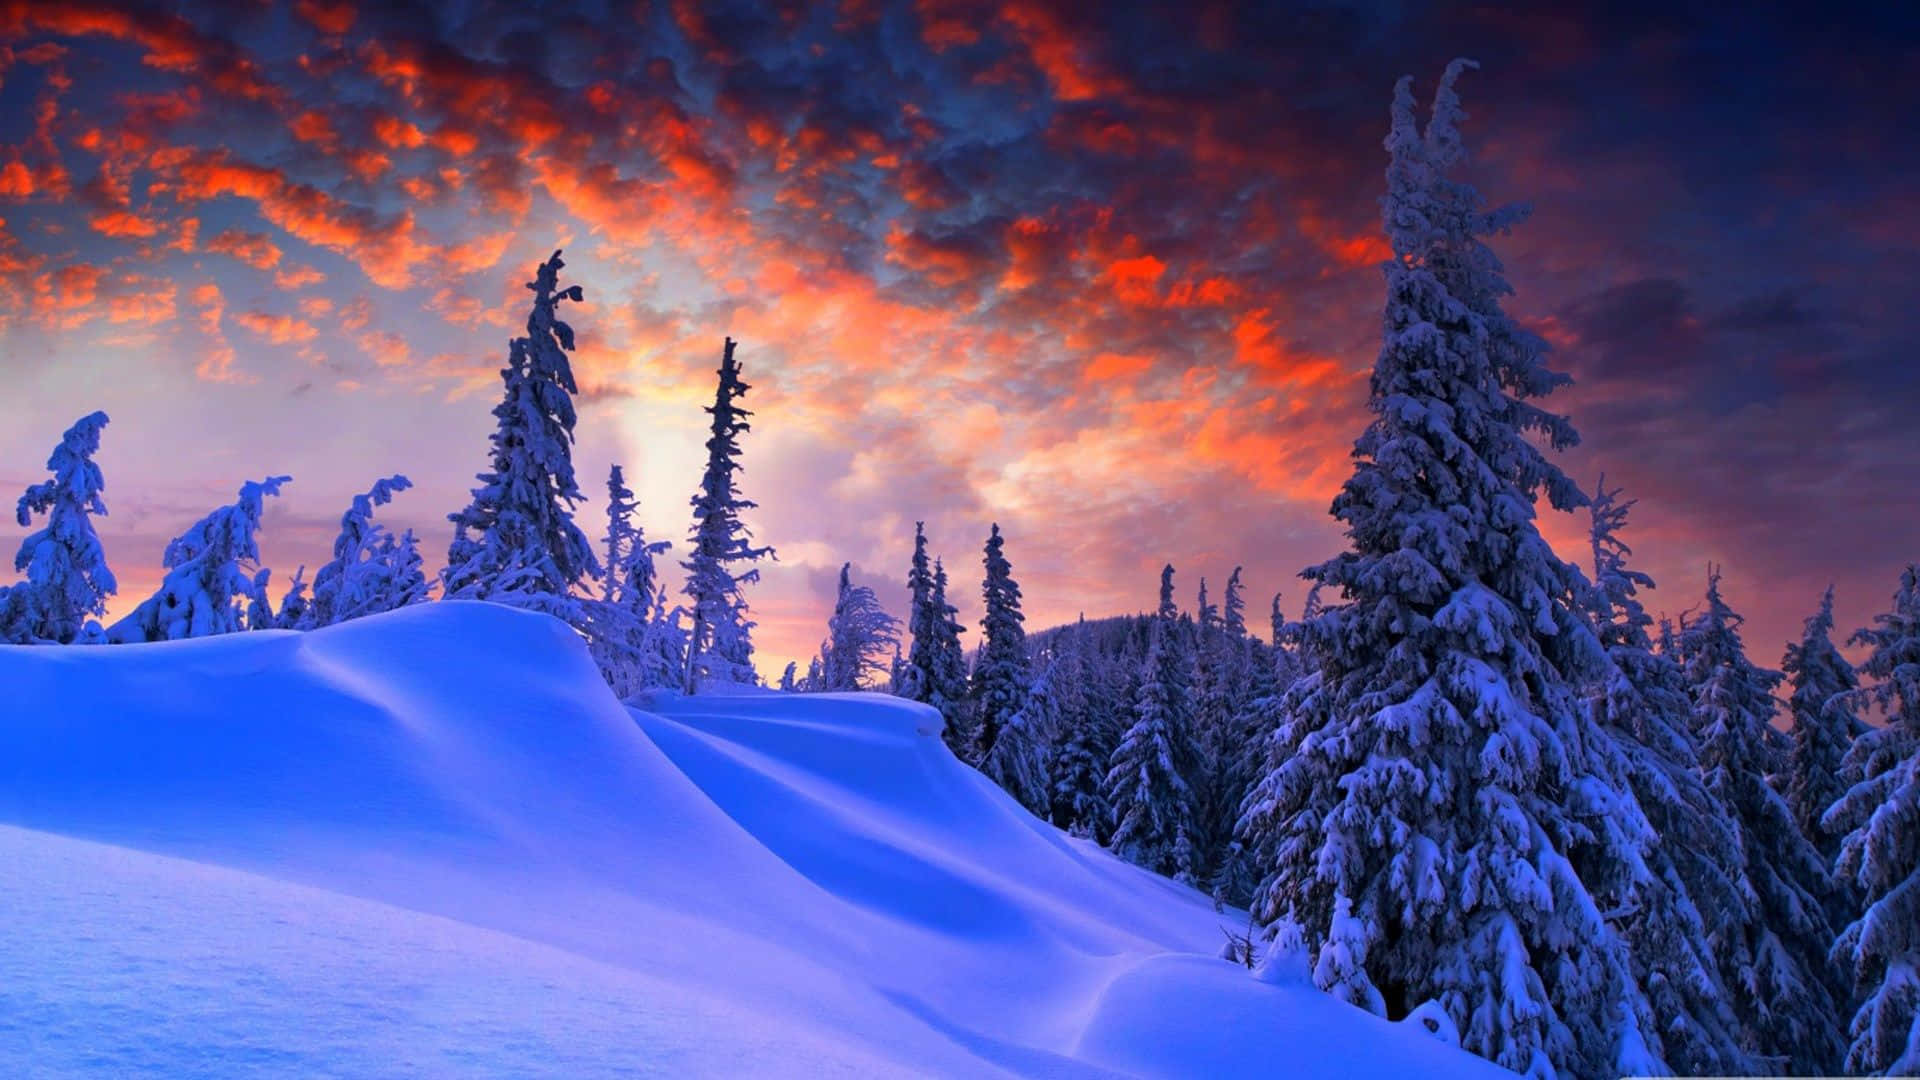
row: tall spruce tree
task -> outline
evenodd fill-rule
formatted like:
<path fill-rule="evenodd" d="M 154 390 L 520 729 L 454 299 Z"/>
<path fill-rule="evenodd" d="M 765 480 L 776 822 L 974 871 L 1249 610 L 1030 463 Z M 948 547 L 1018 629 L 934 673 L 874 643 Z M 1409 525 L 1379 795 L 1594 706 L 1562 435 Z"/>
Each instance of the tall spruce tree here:
<path fill-rule="evenodd" d="M 1677 651 L 1684 658 L 1693 705 L 1693 726 L 1706 788 L 1730 814 L 1733 844 L 1725 850 L 1725 868 L 1748 899 L 1747 919 L 1713 926 L 1716 957 L 1735 1014 L 1743 1019 L 1748 1051 L 1788 1071 L 1803 1074 L 1829 1072 L 1841 1056 L 1836 994 L 1824 955 L 1834 936 L 1827 912 L 1833 886 L 1824 862 L 1794 822 L 1790 808 L 1767 781 L 1782 763 L 1771 722 L 1778 706 L 1772 694 L 1782 675 L 1751 663 L 1738 633 L 1742 620 L 1720 596 L 1718 570 L 1710 568 L 1705 609 L 1683 630 Z"/>
<path fill-rule="evenodd" d="M 604 538 L 605 556 L 603 563 L 602 598 L 609 603 L 615 603 L 623 587 L 622 572 L 627 563 L 628 553 L 637 538 L 632 521 L 639 504 L 624 479 L 623 467 L 616 463 L 610 466 L 608 481 L 607 532 Z"/>
<path fill-rule="evenodd" d="M 0 588 L 0 643 L 69 643 L 100 632 L 94 620 L 104 614 L 107 600 L 118 588 L 90 518 L 106 515 L 103 475 L 93 459 L 109 417 L 101 411 L 80 418 L 66 432 L 46 462 L 52 479 L 29 486 L 17 501 L 16 518 L 19 526 L 29 527 L 35 514 L 47 515 L 44 527 L 26 537 L 16 553 L 13 569 L 26 575 L 24 582 Z"/>
<path fill-rule="evenodd" d="M 1024 713 L 1031 676 L 1021 604 L 1021 592 L 1004 553 L 1004 539 L 996 522 L 984 547 L 982 644 L 972 675 L 972 696 L 975 720 L 973 758 L 976 763 L 986 763 L 1007 724 Z"/>
<path fill-rule="evenodd" d="M 1788 700 L 1793 720 L 1789 735 L 1792 744 L 1782 775 L 1783 792 L 1797 825 L 1829 866 L 1839 853 L 1840 838 L 1821 829 L 1820 820 L 1849 786 L 1841 779 L 1842 763 L 1855 740 L 1867 730 L 1854 711 L 1854 693 L 1859 685 L 1852 666 L 1832 642 L 1834 589 L 1828 586 L 1817 612 L 1806 620 L 1801 642 L 1788 644 L 1781 667 L 1792 689 Z"/>
<path fill-rule="evenodd" d="M 1196 882 L 1198 837 L 1195 819 L 1195 796 L 1188 779 L 1200 770 L 1200 753 L 1192 738 L 1191 658 L 1184 644 L 1189 636 L 1177 621 L 1158 617 L 1153 622 L 1149 650 L 1133 705 L 1132 722 L 1113 752 L 1103 794 L 1115 822 L 1109 845 L 1119 857 L 1192 886 Z"/>
<path fill-rule="evenodd" d="M 1174 596 L 1174 566 L 1170 562 L 1162 568 L 1160 579 L 1159 600 L 1156 615 L 1162 619 L 1171 619 L 1177 617 L 1178 611 Z"/>
<path fill-rule="evenodd" d="M 930 704 L 936 688 L 935 661 L 941 617 L 935 610 L 933 602 L 933 575 L 923 521 L 916 521 L 913 552 L 906 581 L 909 597 L 907 628 L 909 639 L 906 674 L 897 690 L 900 695 L 916 701 Z"/>
<path fill-rule="evenodd" d="M 106 631 L 107 640 L 114 643 L 158 642 L 238 632 L 248 628 L 248 601 L 259 612 L 266 574 L 255 568 L 259 555 L 256 533 L 262 521 L 265 497 L 275 496 L 290 477 L 279 476 L 242 484 L 236 503 L 215 510 L 168 544 L 162 559 L 167 572 L 157 592 Z"/>
<path fill-rule="evenodd" d="M 948 577 L 941 559 L 935 558 L 930 608 L 935 614 L 932 661 L 932 687 L 926 700 L 940 711 L 944 721 L 943 738 L 956 756 L 968 759 L 973 745 L 973 713 L 965 650 L 959 639 L 965 628 L 958 618 L 958 609 L 947 600 Z"/>
<path fill-rule="evenodd" d="M 508 366 L 502 370 L 504 397 L 492 412 L 497 422 L 491 441 L 489 471 L 479 474 L 469 507 L 448 517 L 456 528 L 443 575 L 443 594 L 450 598 L 513 600 L 569 616 L 568 594 L 582 579 L 599 573 L 588 539 L 573 521 L 571 510 L 583 497 L 575 479 L 571 454 L 576 414 L 572 396 L 578 391 L 567 355 L 576 345 L 572 327 L 557 316 L 561 301 L 582 302 L 581 286 L 559 287 L 558 274 L 565 264 L 557 250 L 526 286 L 535 296 L 526 323 L 526 335 L 510 341 Z"/>
<path fill-rule="evenodd" d="M 1559 450 L 1577 441 L 1571 422 L 1533 403 L 1569 380 L 1544 365 L 1545 345 L 1500 310 L 1507 287 L 1497 258 L 1479 239 L 1519 221 L 1521 210 L 1485 211 L 1475 190 L 1446 176 L 1463 157 L 1454 81 L 1468 62 L 1454 61 L 1443 76 L 1423 133 L 1406 78 L 1394 91 L 1384 216 L 1390 246 L 1383 345 L 1371 377 L 1372 422 L 1354 445 L 1355 470 L 1331 508 L 1346 527 L 1352 549 L 1304 573 L 1344 596 L 1304 622 L 1300 636 L 1313 673 L 1293 684 L 1262 782 L 1247 798 L 1242 837 L 1267 858 L 1252 910 L 1262 921 L 1297 920 L 1321 959 L 1315 980 L 1395 1016 L 1434 1000 L 1457 1023 L 1463 1047 L 1515 1070 L 1550 1064 L 1578 1076 L 1612 1073 L 1645 1060 L 1629 1019 L 1645 1012 L 1622 947 L 1569 858 L 1574 847 L 1607 842 L 1594 820 L 1631 798 L 1616 789 L 1586 751 L 1598 737 L 1570 682 L 1598 669 L 1600 650 L 1577 605 L 1585 578 L 1556 557 L 1533 522 L 1536 496 L 1569 510 L 1586 500 L 1534 440 Z M 1351 969 L 1325 963 L 1332 944 Z M 1631 863 L 1637 852 L 1612 850 L 1608 860 Z"/>
<path fill-rule="evenodd" d="M 1632 550 L 1620 536 L 1634 502 L 1607 488 L 1603 477 L 1590 504 L 1594 583 L 1590 594 L 1593 622 L 1609 661 L 1590 691 L 1595 718 L 1607 740 L 1595 747 L 1608 755 L 1616 781 L 1632 791 L 1638 803 L 1638 815 L 1625 806 L 1617 823 L 1637 833 L 1644 871 L 1627 878 L 1591 882 L 1596 889 L 1608 889 L 1609 917 L 1630 946 L 1634 973 L 1646 997 L 1651 1021 L 1644 1033 L 1668 1066 L 1685 1075 L 1747 1073 L 1759 1067 L 1741 1047 L 1740 1026 L 1728 1005 L 1710 938 L 1712 928 L 1742 924 L 1751 916 L 1747 897 L 1723 863 L 1735 840 L 1728 811 L 1707 790 L 1698 773 L 1697 749 L 1691 734 L 1692 707 L 1685 675 L 1671 656 L 1654 652 L 1648 630 L 1652 623 L 1638 595 L 1655 584 L 1649 576 L 1626 565 Z"/>
<path fill-rule="evenodd" d="M 1845 760 L 1844 772 L 1852 784 L 1822 820 L 1825 828 L 1844 834 L 1837 865 L 1838 873 L 1864 902 L 1858 917 L 1844 928 L 1832 950 L 1833 960 L 1852 981 L 1858 1006 L 1847 1031 L 1850 1038 L 1844 1066 L 1849 1073 L 1920 1074 L 1920 565 L 1908 565 L 1903 572 L 1891 611 L 1876 617 L 1876 627 L 1857 631 L 1849 641 L 1872 649 L 1860 668 L 1874 683 L 1855 692 L 1855 708 L 1877 707 L 1887 721 L 1856 739 Z"/>
<path fill-rule="evenodd" d="M 726 338 L 714 402 L 707 410 L 711 417 L 707 462 L 699 490 L 692 498 L 693 524 L 684 593 L 690 598 L 693 623 L 688 645 L 686 691 L 692 694 L 701 680 L 712 679 L 751 683 L 757 680 L 752 664 L 751 621 L 741 587 L 757 581 L 760 573 L 751 564 L 774 555 L 772 547 L 755 547 L 740 512 L 758 505 L 740 495 L 735 474 L 741 470 L 739 436 L 751 430 L 746 418 L 752 414 L 736 403 L 751 387 L 741 380 L 734 339 Z"/>

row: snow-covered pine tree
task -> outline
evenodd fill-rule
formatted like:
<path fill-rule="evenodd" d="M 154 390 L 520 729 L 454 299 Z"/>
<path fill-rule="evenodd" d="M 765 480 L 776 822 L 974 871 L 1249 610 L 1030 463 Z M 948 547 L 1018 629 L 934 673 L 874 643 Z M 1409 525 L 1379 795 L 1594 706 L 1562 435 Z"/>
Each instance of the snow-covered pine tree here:
<path fill-rule="evenodd" d="M 106 631 L 106 640 L 115 643 L 154 642 L 237 632 L 247 628 L 245 603 L 256 599 L 264 583 L 253 566 L 259 558 L 256 533 L 261 523 L 265 497 L 275 496 L 290 477 L 278 476 L 242 484 L 236 503 L 215 510 L 167 545 L 162 560 L 167 572 L 157 592 Z"/>
<path fill-rule="evenodd" d="M 1277 647 L 1281 645 L 1288 622 L 1282 613 L 1281 606 L 1282 592 L 1276 592 L 1272 598 L 1270 612 L 1270 624 L 1271 644 Z"/>
<path fill-rule="evenodd" d="M 907 672 L 897 691 L 901 696 L 929 704 L 936 688 L 935 665 L 940 616 L 933 606 L 933 575 L 923 521 L 915 521 L 914 548 L 906 581 L 909 595 Z"/>
<path fill-rule="evenodd" d="M 1226 633 L 1237 640 L 1246 636 L 1247 631 L 1245 619 L 1245 602 L 1242 590 L 1241 576 L 1243 567 L 1236 566 L 1228 579 L 1222 608 L 1223 627 Z"/>
<path fill-rule="evenodd" d="M 1113 753 L 1102 793 L 1115 822 L 1108 846 L 1120 857 L 1189 885 L 1195 884 L 1197 845 L 1194 793 L 1188 779 L 1200 771 L 1200 751 L 1192 739 L 1191 658 L 1184 645 L 1190 628 L 1173 619 L 1154 619 L 1148 654 L 1132 713 L 1132 721 Z"/>
<path fill-rule="evenodd" d="M 1616 782 L 1633 792 L 1639 807 L 1622 806 L 1614 824 L 1637 833 L 1644 871 L 1628 878 L 1590 881 L 1596 891 L 1608 890 L 1609 918 L 1630 946 L 1634 974 L 1648 1002 L 1649 1016 L 1643 1032 L 1667 1066 L 1685 1075 L 1746 1073 L 1758 1068 L 1741 1047 L 1739 1024 L 1729 1008 L 1709 935 L 1710 927 L 1744 924 L 1750 917 L 1748 900 L 1723 864 L 1735 841 L 1728 811 L 1704 788 L 1691 731 L 1692 707 L 1685 676 L 1672 657 L 1654 652 L 1647 628 L 1653 623 L 1639 599 L 1639 589 L 1654 587 L 1651 577 L 1626 565 L 1632 551 L 1620 536 L 1634 502 L 1607 488 L 1603 476 L 1590 505 L 1594 580 L 1589 608 L 1608 661 L 1589 693 L 1595 719 L 1607 740 L 1595 749 L 1606 752 Z"/>
<path fill-rule="evenodd" d="M 1004 553 L 1004 540 L 996 522 L 984 546 L 982 645 L 972 673 L 973 733 L 972 761 L 984 765 L 993 754 L 995 745 L 1008 722 L 1024 712 L 1031 676 L 1019 587 Z"/>
<path fill-rule="evenodd" d="M 740 513 L 758 505 L 740 495 L 735 474 L 740 471 L 740 436 L 752 430 L 746 418 L 753 414 L 736 403 L 751 387 L 740 378 L 740 368 L 734 356 L 736 343 L 731 337 L 725 339 L 714 404 L 706 409 L 711 417 L 707 462 L 699 490 L 692 498 L 693 516 L 690 557 L 682 564 L 687 573 L 683 592 L 690 598 L 693 622 L 688 647 L 686 691 L 693 694 L 701 681 L 709 679 L 750 683 L 758 680 L 752 665 L 751 621 L 741 587 L 758 581 L 759 573 L 751 564 L 774 555 L 772 547 L 756 547 Z"/>
<path fill-rule="evenodd" d="M 797 661 L 789 661 L 780 677 L 777 687 L 781 692 L 795 692 L 797 688 L 796 683 Z"/>
<path fill-rule="evenodd" d="M 1173 619 L 1179 614 L 1174 597 L 1174 578 L 1175 568 L 1169 563 L 1162 568 L 1160 580 L 1159 599 L 1156 615 L 1162 619 Z"/>
<path fill-rule="evenodd" d="M 1797 825 L 1830 867 L 1839 853 L 1840 838 L 1823 830 L 1818 823 L 1849 786 L 1840 777 L 1847 751 L 1866 728 L 1855 713 L 1853 699 L 1859 684 L 1851 665 L 1832 642 L 1834 589 L 1828 586 L 1817 612 L 1806 620 L 1801 642 L 1788 644 L 1782 667 L 1792 691 L 1788 700 L 1793 719 L 1789 735 L 1792 745 L 1781 776 L 1784 794 Z"/>
<path fill-rule="evenodd" d="M 1875 682 L 1855 692 L 1855 708 L 1877 707 L 1887 721 L 1855 740 L 1843 767 L 1851 786 L 1822 819 L 1824 828 L 1844 834 L 1836 871 L 1863 900 L 1860 916 L 1844 928 L 1832 950 L 1832 959 L 1853 982 L 1858 1007 L 1852 1019 L 1844 1068 L 1853 1074 L 1920 1075 L 1920 565 L 1908 565 L 1903 572 L 1891 611 L 1876 617 L 1877 627 L 1856 632 L 1849 641 L 1872 649 L 1859 669 Z"/>
<path fill-rule="evenodd" d="M 1218 610 L 1209 602 L 1203 578 L 1198 605 L 1200 616 L 1194 648 L 1194 709 L 1191 735 L 1200 752 L 1196 764 L 1199 771 L 1187 777 L 1195 798 L 1193 831 L 1196 847 L 1196 872 L 1210 881 L 1233 844 L 1235 827 L 1247 781 L 1237 761 L 1243 735 L 1240 725 L 1248 700 L 1251 659 L 1242 618 L 1240 634 L 1230 633 Z M 1227 594 L 1230 605 L 1236 603 L 1238 570 Z"/>
<path fill-rule="evenodd" d="M 1075 632 L 1062 634 L 1048 675 L 1049 691 L 1058 734 L 1052 745 L 1049 775 L 1052 824 L 1072 834 L 1104 841 L 1110 830 L 1110 813 L 1104 797 L 1105 780 L 1119 733 L 1114 721 L 1115 710 L 1107 706 L 1088 669 L 1084 618 Z"/>
<path fill-rule="evenodd" d="M 639 505 L 625 482 L 622 466 L 614 464 L 608 476 L 608 525 L 604 540 L 606 554 L 599 598 L 579 600 L 592 654 L 606 682 L 623 700 L 646 688 L 679 686 L 684 675 L 683 638 L 675 614 L 666 612 L 663 592 L 658 589 L 654 557 L 672 547 L 669 541 L 649 542 L 633 516 Z"/>
<path fill-rule="evenodd" d="M 1331 508 L 1346 527 L 1352 550 L 1303 573 L 1318 585 L 1338 587 L 1344 598 L 1304 621 L 1299 637 L 1313 673 L 1293 684 L 1262 780 L 1246 801 L 1240 834 L 1265 860 L 1252 911 L 1263 921 L 1297 918 L 1317 951 L 1337 942 L 1359 972 L 1316 972 L 1317 981 L 1396 1016 L 1433 999 L 1458 1023 L 1464 1048 L 1517 1070 L 1547 1062 L 1574 1075 L 1612 1074 L 1640 1054 L 1621 1022 L 1641 1008 L 1624 950 L 1567 857 L 1574 845 L 1591 842 L 1592 805 L 1626 802 L 1585 753 L 1597 736 L 1569 681 L 1596 669 L 1602 655 L 1576 604 L 1585 578 L 1556 557 L 1533 521 L 1536 496 L 1563 510 L 1584 504 L 1584 496 L 1534 440 L 1559 450 L 1577 441 L 1571 422 L 1533 403 L 1568 381 L 1544 365 L 1545 345 L 1500 310 L 1507 286 L 1497 259 L 1480 239 L 1520 220 L 1519 210 L 1486 211 L 1474 189 L 1446 175 L 1463 158 L 1454 81 L 1468 62 L 1454 61 L 1443 76 L 1423 134 L 1406 78 L 1394 91 L 1384 218 L 1390 243 L 1383 345 L 1371 377 L 1372 422 L 1354 445 L 1355 470 Z"/>
<path fill-rule="evenodd" d="M 965 628 L 958 618 L 958 609 L 947 600 L 948 577 L 941 559 L 935 557 L 930 609 L 934 612 L 932 686 L 924 701 L 939 710 L 943 718 L 943 738 L 956 756 L 966 760 L 973 744 L 973 712 L 965 649 L 959 639 Z"/>
<path fill-rule="evenodd" d="M 367 493 L 356 495 L 344 515 L 332 550 L 333 558 L 317 570 L 298 627 L 304 629 L 323 627 L 424 601 L 428 595 L 428 584 L 410 531 L 399 539 L 372 518 L 375 507 L 388 504 L 395 494 L 413 486 L 407 477 L 398 474 L 378 480 Z"/>
<path fill-rule="evenodd" d="M 1747 921 L 1713 924 L 1715 952 L 1734 1013 L 1743 1020 L 1747 1050 L 1787 1072 L 1821 1074 L 1837 1065 L 1841 1052 L 1836 994 L 1824 955 L 1834 936 L 1828 913 L 1833 885 L 1824 861 L 1795 824 L 1789 807 L 1767 780 L 1781 763 L 1770 724 L 1778 707 L 1773 695 L 1781 673 L 1756 667 L 1747 656 L 1738 629 L 1742 620 L 1720 596 L 1718 570 L 1710 567 L 1705 609 L 1683 630 L 1679 644 L 1693 701 L 1693 727 L 1706 789 L 1730 813 L 1734 844 L 1726 850 L 1725 869 L 1750 901 Z"/>
<path fill-rule="evenodd" d="M 840 572 L 836 602 L 828 627 L 828 637 L 822 648 L 822 670 L 826 691 L 851 691 L 869 688 L 872 678 L 887 670 L 887 656 L 899 643 L 899 620 L 885 612 L 871 586 L 852 584 L 850 577 L 850 563 L 844 563 Z"/>
<path fill-rule="evenodd" d="M 604 537 L 605 557 L 603 561 L 602 598 L 607 603 L 618 603 L 624 582 L 622 570 L 626 567 L 628 554 L 637 539 L 632 520 L 638 504 L 633 492 L 625 483 L 623 467 L 616 463 L 611 465 L 608 478 L 607 531 Z M 641 607 L 651 607 L 651 598 L 649 589 Z"/>
<path fill-rule="evenodd" d="M 1255 856 L 1235 834 L 1238 818 L 1247 793 L 1258 778 L 1265 761 L 1265 743 L 1279 723 L 1283 687 L 1280 682 L 1281 666 L 1256 643 L 1243 638 L 1239 643 L 1246 659 L 1237 667 L 1231 709 L 1213 747 L 1212 792 L 1207 806 L 1209 838 L 1217 847 L 1210 866 L 1209 888 L 1217 904 L 1249 905 L 1257 881 Z"/>
<path fill-rule="evenodd" d="M 527 336 L 511 339 L 502 400 L 492 412 L 498 422 L 491 438 L 489 471 L 478 474 L 470 506 L 448 517 L 456 528 L 442 577 L 444 597 L 526 603 L 579 622 L 569 596 L 576 583 L 599 572 L 588 539 L 573 521 L 571 508 L 582 500 L 571 460 L 577 388 L 566 353 L 574 351 L 574 330 L 556 315 L 560 301 L 582 302 L 581 286 L 558 287 L 558 272 L 565 266 L 557 250 L 526 286 L 535 296 L 526 324 Z"/>
<path fill-rule="evenodd" d="M 305 580 L 305 566 L 301 565 L 297 570 L 283 596 L 279 609 L 273 616 L 273 627 L 281 629 L 299 629 L 305 622 L 310 601 L 307 591 L 310 584 Z M 410 529 L 406 536 L 411 539 Z M 255 626 L 255 630 L 265 627 Z"/>
<path fill-rule="evenodd" d="M 73 423 L 46 462 L 52 479 L 28 487 L 18 500 L 15 516 L 20 526 L 29 527 L 35 514 L 47 515 L 44 527 L 26 537 L 14 558 L 14 569 L 27 575 L 24 581 L 0 588 L 0 643 L 68 643 L 98 634 L 98 624 L 90 621 L 104 615 L 106 599 L 118 589 L 90 517 L 106 515 L 103 475 L 93 459 L 109 417 L 103 412 L 94 412 Z"/>
<path fill-rule="evenodd" d="M 980 763 L 979 769 L 1028 810 L 1044 820 L 1050 810 L 1051 794 L 1049 770 L 1050 738 L 1060 725 L 1059 704 L 1053 682 L 1055 664 L 1049 659 L 1023 692 L 1023 708 L 1006 718 L 992 748 Z"/>

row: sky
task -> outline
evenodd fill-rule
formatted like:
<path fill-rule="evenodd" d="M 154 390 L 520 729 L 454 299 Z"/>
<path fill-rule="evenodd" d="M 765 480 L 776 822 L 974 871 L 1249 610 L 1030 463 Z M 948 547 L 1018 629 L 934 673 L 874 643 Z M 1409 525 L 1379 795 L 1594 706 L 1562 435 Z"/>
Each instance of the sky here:
<path fill-rule="evenodd" d="M 650 536 L 684 543 L 722 338 L 737 338 L 755 412 L 741 480 L 756 537 L 779 553 L 751 592 L 763 671 L 814 653 L 843 560 L 900 615 L 914 522 L 923 520 L 976 642 L 982 542 L 1000 523 L 1032 627 L 1152 607 L 1161 563 L 1175 563 L 1183 605 L 1242 565 L 1256 628 L 1274 592 L 1297 615 L 1303 568 L 1342 548 L 1327 506 L 1348 472 L 1379 336 L 1386 104 L 1402 74 L 1424 95 L 1452 56 L 1481 62 L 1463 81 L 1470 178 L 1492 202 L 1530 202 L 1532 219 L 1495 242 L 1516 290 L 1508 309 L 1549 340 L 1575 385 L 1549 399 L 1583 434 L 1561 464 L 1589 489 L 1601 474 L 1639 501 L 1627 539 L 1658 584 L 1649 607 L 1676 614 L 1696 605 L 1711 561 L 1761 663 L 1773 663 L 1831 582 L 1843 630 L 1886 608 L 1901 566 L 1920 557 L 1920 279 L 1918 16 L 1898 5 L 1771 6 L 1731 16 L 1674 3 L 1537 5 L 1116 3 L 954 0 L 584 5 L 220 1 L 168 6 L 0 1 L 0 495 L 24 488 L 73 418 L 104 408 L 108 518 L 99 524 L 128 609 L 156 586 L 164 543 L 252 478 L 291 474 L 260 539 L 276 584 L 323 561 L 350 496 L 397 471 L 416 484 L 383 513 L 438 561 L 485 454 L 507 341 L 524 319 L 533 267 L 558 248 L 587 300 L 576 308 L 581 525 L 600 533 L 607 465 L 624 463 Z M 1564 555 L 1585 561 L 1584 521 L 1543 509 L 1543 529 Z"/>

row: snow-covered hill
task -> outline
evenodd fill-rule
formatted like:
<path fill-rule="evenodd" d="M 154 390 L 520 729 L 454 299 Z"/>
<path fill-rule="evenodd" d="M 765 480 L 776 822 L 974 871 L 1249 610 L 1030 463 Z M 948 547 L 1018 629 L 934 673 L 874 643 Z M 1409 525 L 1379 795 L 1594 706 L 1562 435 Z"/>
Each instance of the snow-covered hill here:
<path fill-rule="evenodd" d="M 1264 982 L 1215 956 L 1233 924 L 1194 893 L 1130 867 L 1035 820 L 943 748 L 930 710 L 872 695 L 659 697 L 647 712 L 625 708 L 604 689 L 578 640 L 557 621 L 487 605 L 442 602 L 309 633 L 265 632 L 161 645 L 0 649 L 0 1075 L 596 1076 L 600 1075 L 1465 1076 L 1497 1072 L 1410 1026 L 1385 1023 L 1299 984 Z"/>

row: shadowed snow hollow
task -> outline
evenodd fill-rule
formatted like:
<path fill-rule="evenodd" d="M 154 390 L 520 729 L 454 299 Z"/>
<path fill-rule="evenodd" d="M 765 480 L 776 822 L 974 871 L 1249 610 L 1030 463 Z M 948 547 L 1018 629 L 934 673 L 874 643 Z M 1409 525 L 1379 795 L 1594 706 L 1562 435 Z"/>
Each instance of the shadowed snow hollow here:
<path fill-rule="evenodd" d="M 309 633 L 263 632 L 175 644 L 0 650 L 0 1074 L 11 1075 L 739 1075 L 1480 1075 L 1497 1071 L 1404 1025 L 1387 1024 L 1299 985 L 1268 985 L 1213 957 L 1232 923 L 1193 892 L 1132 868 L 1037 821 L 945 750 L 930 710 L 876 695 L 657 695 L 642 712 L 613 700 L 572 632 L 549 618 L 475 603 L 436 603 Z"/>

